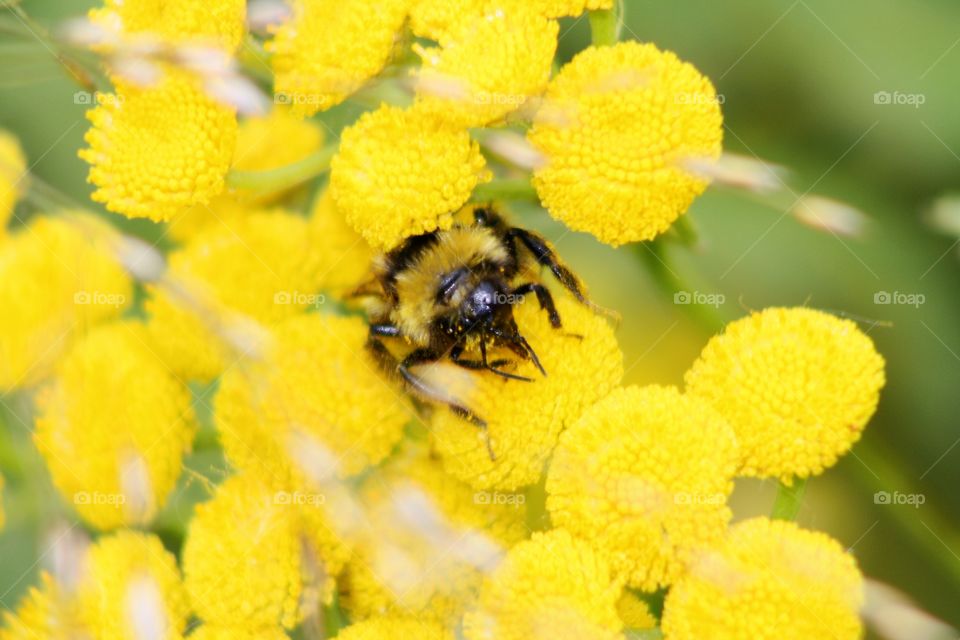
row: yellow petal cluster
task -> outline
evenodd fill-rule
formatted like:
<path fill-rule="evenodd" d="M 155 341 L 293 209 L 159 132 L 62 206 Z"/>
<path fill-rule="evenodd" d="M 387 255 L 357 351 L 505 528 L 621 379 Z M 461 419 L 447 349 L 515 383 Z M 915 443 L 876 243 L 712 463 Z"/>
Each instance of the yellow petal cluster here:
<path fill-rule="evenodd" d="M 62 640 L 72 638 L 83 638 L 87 631 L 83 627 L 75 601 L 69 597 L 49 573 L 45 572 L 41 573 L 39 586 L 31 587 L 26 595 L 22 598 L 15 611 L 4 611 L 3 616 L 3 623 L 0 629 L 0 640 Z"/>
<path fill-rule="evenodd" d="M 116 32 L 128 35 L 150 35 L 167 42 L 180 43 L 186 41 L 201 43 L 209 42 L 228 50 L 234 50 L 239 46 L 244 34 L 246 3 L 242 0 L 204 0 L 200 2 L 188 0 L 106 0 L 103 7 L 92 9 L 89 14 L 92 21 Z"/>
<path fill-rule="evenodd" d="M 86 521 L 101 529 L 151 522 L 179 478 L 183 456 L 190 448 L 195 431 L 190 393 L 150 348 L 146 331 L 140 323 L 127 320 L 95 328 L 69 351 L 58 366 L 53 383 L 39 394 L 35 441 L 47 464 L 55 485 Z"/>
<path fill-rule="evenodd" d="M 349 564 L 345 580 L 345 607 L 353 620 L 386 614 L 408 615 L 423 620 L 437 620 L 452 629 L 466 609 L 476 600 L 483 574 L 479 567 L 495 562 L 505 550 L 526 536 L 524 496 L 478 492 L 444 472 L 438 460 L 419 452 L 402 455 L 390 462 L 363 485 L 362 496 L 368 511 L 367 530 L 358 535 L 357 552 Z M 404 522 L 397 513 L 397 504 L 406 501 L 412 505 L 422 498 L 428 502 L 430 516 L 421 516 L 416 523 Z"/>
<path fill-rule="evenodd" d="M 291 629 L 331 597 L 335 579 L 346 560 L 347 552 L 332 533 L 325 521 L 321 497 L 273 490 L 257 478 L 243 474 L 230 478 L 220 485 L 211 500 L 198 506 L 191 522 L 183 553 L 185 583 L 197 615 L 208 624 L 225 627 L 270 628 L 279 625 Z"/>
<path fill-rule="evenodd" d="M 578 419 L 585 408 L 606 395 L 620 382 L 623 374 L 623 358 L 612 329 L 604 319 L 566 296 L 557 296 L 556 304 L 564 325 L 562 329 L 554 329 L 534 298 L 530 297 L 514 308 L 519 331 L 534 349 L 547 373 L 545 378 L 530 361 L 519 362 L 514 373 L 532 378 L 532 383 L 509 380 L 490 374 L 472 375 L 473 385 L 462 392 L 461 399 L 489 424 L 486 433 L 447 410 L 437 410 L 431 422 L 433 441 L 449 473 L 478 489 L 514 490 L 537 482 L 561 432 Z M 491 461 L 486 442 L 488 436 L 495 458 Z"/>
<path fill-rule="evenodd" d="M 351 625 L 337 635 L 337 640 L 454 640 L 454 634 L 435 623 L 414 619 L 409 619 L 394 617 L 382 617 L 368 620 Z"/>
<path fill-rule="evenodd" d="M 218 625 L 204 624 L 189 636 L 190 640 L 288 640 L 288 637 L 281 626 L 254 627 L 227 625 Z"/>
<path fill-rule="evenodd" d="M 174 556 L 165 549 L 160 539 L 153 535 L 130 531 L 121 531 L 109 537 L 102 538 L 88 551 L 84 567 L 85 571 L 77 592 L 78 605 L 81 617 L 93 637 L 99 640 L 126 640 L 130 638 L 150 637 L 159 640 L 180 640 L 185 630 L 190 609 Z"/>
<path fill-rule="evenodd" d="M 482 588 L 478 607 L 464 617 L 464 635 L 467 640 L 528 640 L 532 638 L 618 640 L 622 638 L 620 621 L 616 608 L 621 586 L 612 579 L 607 561 L 588 544 L 577 540 L 563 529 L 536 534 L 532 538 L 513 547 L 503 562 L 488 578 Z"/>
<path fill-rule="evenodd" d="M 548 87 L 544 103 L 527 138 L 546 158 L 546 164 L 534 172 L 534 186 L 550 214 L 574 230 L 585 231 L 614 246 L 636 241 L 649 240 L 666 230 L 707 186 L 706 181 L 684 169 L 687 160 L 719 157 L 722 139 L 722 117 L 716 93 L 709 80 L 671 52 L 661 51 L 651 44 L 624 41 L 614 46 L 587 48 L 564 66 Z"/>
<path fill-rule="evenodd" d="M 115 258 L 108 241 L 97 233 L 88 233 L 64 218 L 38 216 L 9 236 L 0 246 L 0 309 L 4 310 L 0 315 L 0 391 L 32 386 L 49 375 L 59 355 L 73 342 L 74 338 L 97 323 L 118 316 L 132 300 L 132 286 L 130 280 Z M 85 224 L 97 232 L 106 226 L 94 218 L 84 217 Z"/>
<path fill-rule="evenodd" d="M 378 110 L 366 113 L 353 125 L 343 131 L 339 153 L 332 162 L 330 184 L 336 203 L 350 224 L 373 248 L 389 250 L 409 236 L 452 227 L 452 216 L 469 198 L 475 186 L 489 177 L 479 147 L 466 130 L 446 123 L 435 114 L 421 108 L 404 109 L 383 105 Z"/>
<path fill-rule="evenodd" d="M 150 316 L 149 326 L 159 352 L 177 373 L 189 379 L 209 380 L 236 363 L 241 354 L 230 340 L 236 330 L 232 325 L 245 319 L 269 326 L 309 308 L 316 308 L 326 301 L 315 292 L 319 259 L 310 238 L 307 221 L 301 216 L 277 210 L 250 212 L 229 224 L 208 226 L 192 238 L 186 246 L 170 254 L 168 276 L 171 286 L 151 286 L 146 308 Z M 186 289 L 186 300 L 180 290 Z"/>
<path fill-rule="evenodd" d="M 14 207 L 22 192 L 26 183 L 25 173 L 27 169 L 27 161 L 17 138 L 8 132 L 0 129 L 0 239 L 5 235 L 7 225 L 13 215 Z"/>
<path fill-rule="evenodd" d="M 708 637 L 714 640 L 806 640 L 812 638 L 829 638 L 837 640 L 857 640 L 863 636 L 858 611 L 863 602 L 863 580 L 854 560 L 839 543 L 823 533 L 803 530 L 792 522 L 755 518 L 741 523 L 732 528 L 727 539 L 714 551 L 704 554 L 686 575 L 668 593 L 664 607 L 663 626 L 665 637 L 675 640 L 700 640 Z"/>
<path fill-rule="evenodd" d="M 522 3 L 505 10 L 497 8 L 461 21 L 453 34 L 438 48 L 418 48 L 423 63 L 418 80 L 418 102 L 421 107 L 452 123 L 466 127 L 481 126 L 501 120 L 510 113 L 524 106 L 528 99 L 543 92 L 548 82 L 557 45 L 558 24 L 530 10 Z"/>
<path fill-rule="evenodd" d="M 802 308 L 770 308 L 729 324 L 723 333 L 711 339 L 685 377 L 688 392 L 709 402 L 728 420 L 737 433 L 742 455 L 740 474 L 752 476 L 789 479 L 819 474 L 855 443 L 877 406 L 880 390 L 885 383 L 883 358 L 876 352 L 872 340 L 852 322 L 817 310 Z"/>
<path fill-rule="evenodd" d="M 186 72 L 169 68 L 157 86 L 141 88 L 121 83 L 87 115 L 93 126 L 86 132 L 85 139 L 89 146 L 78 153 L 90 166 L 88 180 L 97 187 L 91 198 L 104 204 L 108 210 L 133 218 L 146 218 L 156 221 L 167 221 L 190 206 L 206 204 L 223 190 L 225 175 L 230 166 L 236 140 L 236 117 L 232 110 L 216 102 L 204 93 L 197 80 Z"/>
<path fill-rule="evenodd" d="M 338 296 L 343 296 L 350 293 L 370 278 L 371 266 L 374 256 L 373 252 L 369 245 L 347 222 L 342 212 L 336 205 L 329 188 L 317 200 L 312 209 L 309 220 L 309 237 L 319 261 L 317 268 L 317 287 Z"/>
<path fill-rule="evenodd" d="M 389 60 L 406 16 L 409 0 L 343 0 L 339 2 L 295 0 L 291 19 L 278 28 L 273 39 L 265 45 L 271 53 L 278 102 L 288 104 L 295 115 L 308 116 L 339 104 L 379 72 Z"/>
<path fill-rule="evenodd" d="M 337 472 L 341 475 L 354 475 L 385 458 L 402 436 L 404 427 L 413 415 L 405 396 L 381 375 L 377 365 L 366 351 L 367 326 L 360 318 L 310 314 L 293 318 L 276 327 L 273 343 L 262 359 L 251 361 L 227 371 L 221 381 L 215 404 L 217 422 L 228 459 L 235 466 L 281 486 L 310 486 L 312 473 Z M 330 457 L 335 463 L 335 469 L 328 469 Z"/>
<path fill-rule="evenodd" d="M 489 0 L 448 0 L 444 2 L 438 2 L 434 0 L 411 0 L 409 11 L 409 23 L 411 31 L 417 36 L 433 40 L 437 42 L 446 42 L 465 20 L 471 20 L 483 15 Z"/>
<path fill-rule="evenodd" d="M 674 387 L 649 386 L 620 388 L 587 410 L 581 418 L 562 435 L 547 476 L 548 507 L 553 525 L 563 527 L 610 554 L 613 569 L 632 587 L 650 591 L 673 583 L 696 551 L 721 539 L 732 513 L 725 503 L 732 490 L 738 457 L 733 430 L 706 402 L 683 395 Z"/>

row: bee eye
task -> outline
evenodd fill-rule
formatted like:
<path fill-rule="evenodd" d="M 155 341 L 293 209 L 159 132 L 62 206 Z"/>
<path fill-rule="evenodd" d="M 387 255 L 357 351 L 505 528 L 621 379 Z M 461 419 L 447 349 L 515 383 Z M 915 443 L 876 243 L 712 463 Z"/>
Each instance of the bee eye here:
<path fill-rule="evenodd" d="M 436 299 L 437 303 L 448 303 L 469 272 L 468 267 L 461 267 L 443 276 L 438 288 Z"/>

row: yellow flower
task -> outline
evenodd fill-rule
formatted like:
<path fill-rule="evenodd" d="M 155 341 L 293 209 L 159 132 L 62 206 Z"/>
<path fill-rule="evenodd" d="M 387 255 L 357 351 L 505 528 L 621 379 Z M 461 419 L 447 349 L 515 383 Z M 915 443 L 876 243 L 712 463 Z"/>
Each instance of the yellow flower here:
<path fill-rule="evenodd" d="M 216 102 L 204 93 L 197 80 L 185 72 L 169 68 L 157 86 L 144 88 L 118 83 L 116 93 L 108 96 L 86 115 L 93 125 L 84 136 L 89 147 L 79 152 L 80 157 L 91 165 L 88 180 L 97 187 L 92 196 L 95 201 L 104 203 L 108 210 L 133 218 L 145 217 L 155 221 L 166 221 L 190 206 L 206 204 L 223 190 L 224 176 L 229 168 L 236 140 L 236 117 L 232 110 Z"/>
<path fill-rule="evenodd" d="M 31 588 L 20 602 L 15 612 L 7 611 L 3 613 L 3 625 L 0 629 L 0 640 L 60 640 L 86 637 L 87 632 L 80 621 L 76 604 L 63 590 L 50 574 L 44 571 L 40 578 L 40 586 Z"/>
<path fill-rule="evenodd" d="M 4 236 L 7 225 L 14 211 L 14 207 L 22 192 L 26 181 L 24 176 L 27 170 L 27 160 L 16 137 L 6 131 L 0 130 L 0 239 Z"/>
<path fill-rule="evenodd" d="M 812 638 L 830 638 L 834 640 L 855 640 L 863 637 L 858 611 L 863 602 L 862 578 L 852 557 L 833 539 L 822 533 L 803 530 L 791 522 L 756 518 L 741 523 L 732 528 L 728 537 L 716 550 L 703 555 L 689 573 L 673 586 L 666 598 L 663 621 L 665 637 L 675 640 L 698 640 L 709 637 L 713 640 L 806 640 Z"/>
<path fill-rule="evenodd" d="M 342 212 L 338 209 L 328 188 L 317 200 L 313 207 L 309 221 L 310 240 L 320 261 L 317 271 L 318 276 L 317 287 L 340 297 L 351 292 L 370 278 L 371 266 L 374 255 L 372 250 L 365 240 L 347 223 Z"/>
<path fill-rule="evenodd" d="M 652 629 L 656 627 L 658 622 L 651 612 L 648 605 L 634 593 L 626 589 L 621 596 L 617 603 L 617 611 L 625 629 L 637 630 Z"/>
<path fill-rule="evenodd" d="M 192 238 L 187 245 L 169 256 L 169 279 L 175 288 L 152 286 L 146 308 L 150 316 L 149 327 L 159 352 L 177 373 L 189 379 L 209 380 L 234 364 L 241 355 L 227 337 L 243 317 L 269 326 L 322 303 L 323 298 L 315 294 L 319 258 L 310 238 L 307 221 L 300 216 L 275 210 L 251 212 L 229 224 L 209 226 Z M 184 301 L 176 287 L 184 287 L 193 299 Z"/>
<path fill-rule="evenodd" d="M 278 28 L 273 39 L 266 44 L 267 50 L 273 53 L 272 62 L 275 75 L 275 90 L 279 99 L 290 105 L 293 113 L 298 116 L 311 115 L 340 103 L 378 73 L 388 61 L 393 51 L 398 33 L 403 25 L 409 0 L 343 0 L 339 2 L 296 0 L 293 5 L 293 17 Z"/>
<path fill-rule="evenodd" d="M 411 5 L 409 11 L 409 21 L 411 30 L 415 35 L 442 43 L 448 41 L 465 20 L 472 20 L 483 14 L 489 0 L 447 0 L 441 3 L 434 0 L 411 0 Z"/>
<path fill-rule="evenodd" d="M 194 237 L 213 228 L 220 228 L 222 233 L 229 233 L 232 227 L 241 227 L 245 218 L 259 210 L 254 206 L 241 202 L 231 195 L 224 193 L 215 197 L 207 204 L 195 205 L 184 210 L 170 219 L 167 224 L 167 237 L 182 245 L 189 243 Z"/>
<path fill-rule="evenodd" d="M 245 15 L 246 3 L 242 0 L 206 0 L 199 2 L 187 0 L 106 0 L 104 7 L 92 9 L 89 14 L 92 21 L 116 32 L 125 34 L 154 35 L 165 41 L 178 43 L 186 41 L 203 42 L 208 40 L 228 50 L 235 50 L 242 40 L 245 28 Z"/>
<path fill-rule="evenodd" d="M 713 404 L 735 429 L 741 448 L 741 474 L 751 476 L 789 479 L 819 474 L 853 446 L 875 410 L 884 381 L 884 360 L 876 351 L 872 342 L 854 323 L 816 310 L 801 308 L 771 308 L 729 324 L 724 333 L 711 339 L 685 377 L 688 392 Z"/>
<path fill-rule="evenodd" d="M 464 616 L 464 635 L 467 640 L 527 640 L 534 639 L 577 640 L 588 638 L 593 640 L 622 639 L 621 622 L 617 614 L 616 605 L 621 587 L 612 579 L 607 561 L 586 543 L 575 539 L 562 529 L 546 533 L 535 533 L 531 539 L 515 546 L 483 585 L 478 608 Z"/>
<path fill-rule="evenodd" d="M 245 474 L 229 478 L 217 490 L 212 500 L 198 506 L 191 522 L 183 553 L 185 583 L 197 615 L 208 624 L 257 628 L 281 625 L 289 629 L 330 598 L 336 578 L 346 560 L 347 552 L 330 530 L 323 512 L 321 496 L 314 500 L 294 499 L 309 495 L 275 491 L 254 477 Z"/>
<path fill-rule="evenodd" d="M 480 568 L 496 562 L 505 549 L 524 538 L 526 533 L 523 496 L 500 494 L 505 500 L 498 503 L 487 494 L 479 493 L 445 473 L 439 463 L 421 452 L 402 454 L 365 482 L 361 495 L 368 510 L 366 531 L 358 533 L 357 552 L 348 565 L 344 582 L 346 595 L 343 604 L 353 620 L 386 614 L 410 615 L 422 620 L 434 620 L 452 628 L 466 609 L 475 602 L 483 574 Z M 416 522 L 405 521 L 401 515 L 411 510 L 417 511 Z"/>
<path fill-rule="evenodd" d="M 0 315 L 0 391 L 32 386 L 49 375 L 59 355 L 70 345 L 74 338 L 97 323 L 118 316 L 132 299 L 132 286 L 129 278 L 115 258 L 106 239 L 98 233 L 88 234 L 65 219 L 40 216 L 12 234 L 0 246 L 0 309 L 4 310 Z M 106 225 L 95 218 L 83 217 L 91 229 L 106 231 Z"/>
<path fill-rule="evenodd" d="M 151 350 L 144 327 L 130 320 L 99 327 L 80 340 L 59 364 L 54 382 L 39 395 L 35 439 L 59 490 L 88 522 L 101 529 L 151 522 L 180 475 L 183 454 L 189 451 L 195 431 L 190 394 Z"/>
<path fill-rule="evenodd" d="M 232 625 L 218 625 L 204 624 L 189 636 L 189 640 L 288 640 L 288 637 L 281 626 L 250 627 L 240 624 L 236 626 Z"/>
<path fill-rule="evenodd" d="M 671 584 L 682 573 L 693 552 L 720 539 L 732 514 L 725 501 L 733 490 L 732 480 L 738 459 L 735 439 L 730 425 L 705 402 L 685 396 L 673 387 L 650 386 L 620 388 L 587 410 L 579 420 L 562 435 L 547 476 L 548 507 L 553 525 L 563 527 L 611 555 L 612 569 L 632 587 L 650 591 Z"/>
<path fill-rule="evenodd" d="M 605 320 L 567 297 L 557 297 L 557 307 L 563 321 L 563 330 L 554 329 L 535 299 L 528 299 L 514 309 L 520 332 L 532 346 L 548 375 L 544 378 L 530 361 L 519 362 L 515 373 L 532 378 L 532 382 L 505 380 L 494 375 L 474 374 L 474 388 L 467 390 L 463 401 L 488 422 L 487 434 L 447 410 L 436 411 L 430 425 L 433 440 L 448 472 L 478 489 L 512 490 L 537 482 L 562 430 L 576 421 L 586 407 L 609 393 L 621 380 L 623 373 L 622 357 L 612 329 Z M 486 443 L 487 436 L 496 459 L 491 461 Z"/>
<path fill-rule="evenodd" d="M 615 0 L 513 0 L 521 2 L 529 3 L 530 7 L 545 16 L 551 18 L 556 18 L 568 16 L 578 16 L 588 10 L 612 9 Z"/>
<path fill-rule="evenodd" d="M 147 637 L 163 640 L 180 640 L 185 629 L 190 609 L 174 556 L 164 548 L 160 539 L 153 535 L 130 531 L 121 531 L 109 537 L 100 539 L 88 552 L 83 576 L 77 594 L 81 618 L 90 629 L 92 637 L 102 640 L 119 640 Z"/>
<path fill-rule="evenodd" d="M 471 140 L 468 131 L 444 123 L 435 115 L 416 107 L 407 110 L 385 105 L 378 110 L 364 114 L 354 125 L 343 131 L 339 153 L 332 162 L 330 185 L 336 202 L 348 221 L 374 248 L 387 250 L 397 245 L 408 236 L 451 227 L 454 213 L 468 200 L 477 183 L 489 178 L 478 144 Z"/>
<path fill-rule="evenodd" d="M 558 24 L 535 13 L 520 3 L 508 10 L 494 9 L 469 19 L 463 19 L 441 48 L 415 47 L 423 60 L 418 83 L 418 103 L 423 109 L 436 113 L 437 117 L 464 127 L 476 127 L 498 121 L 524 105 L 529 98 L 542 93 L 548 82 L 557 45 Z"/>
<path fill-rule="evenodd" d="M 299 487 L 311 484 L 311 475 L 337 472 L 342 476 L 354 475 L 384 459 L 400 439 L 412 413 L 404 396 L 380 375 L 377 365 L 365 349 L 368 328 L 361 319 L 310 314 L 288 320 L 276 328 L 273 344 L 261 360 L 251 361 L 224 373 L 216 399 L 216 418 L 228 460 L 235 466 L 281 486 Z"/>
<path fill-rule="evenodd" d="M 615 246 L 634 241 L 649 240 L 666 230 L 707 186 L 706 181 L 683 168 L 689 159 L 718 157 L 721 151 L 722 118 L 714 86 L 692 66 L 650 44 L 623 42 L 613 46 L 589 48 L 576 56 L 551 82 L 543 105 L 528 135 L 530 142 L 548 159 L 545 165 L 534 172 L 534 185 L 549 213 L 572 229 L 591 233 L 602 241 Z"/>
<path fill-rule="evenodd" d="M 337 640 L 454 640 L 454 634 L 434 623 L 419 620 L 394 617 L 382 617 L 368 620 L 351 625 L 340 632 L 337 636 Z"/>

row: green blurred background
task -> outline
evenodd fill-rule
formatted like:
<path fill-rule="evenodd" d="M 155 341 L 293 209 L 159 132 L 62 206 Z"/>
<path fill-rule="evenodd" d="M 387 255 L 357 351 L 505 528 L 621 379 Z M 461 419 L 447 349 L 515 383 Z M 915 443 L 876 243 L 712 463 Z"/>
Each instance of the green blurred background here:
<path fill-rule="evenodd" d="M 810 191 L 852 204 L 869 215 L 872 221 L 862 239 L 843 239 L 803 226 L 783 210 L 731 190 L 711 189 L 690 212 L 701 237 L 699 247 L 671 249 L 672 269 L 687 282 L 688 291 L 725 296 L 717 310 L 724 321 L 770 305 L 806 305 L 853 317 L 871 336 L 888 362 L 888 383 L 863 442 L 834 469 L 811 481 L 799 521 L 830 533 L 854 551 L 865 573 L 909 593 L 926 609 L 960 627 L 960 417 L 960 258 L 956 238 L 939 234 L 924 223 L 924 213 L 936 198 L 960 188 L 960 4 L 953 0 L 898 2 L 814 0 L 626 0 L 625 35 L 672 49 L 712 78 L 725 100 L 726 150 L 783 164 L 792 170 L 790 186 L 797 195 Z M 612 250 L 552 223 L 540 212 L 525 212 L 525 222 L 544 231 L 589 284 L 598 301 L 623 313 L 619 333 L 626 355 L 629 383 L 677 383 L 710 334 L 656 285 L 635 249 Z M 73 104 L 75 87 L 44 47 L 0 35 L 0 126 L 19 135 L 37 175 L 80 200 L 86 200 L 85 167 L 76 157 L 86 126 L 83 105 Z M 8 416 L 0 461 L 9 485 L 5 492 L 8 526 L 0 536 L 0 604 L 11 608 L 43 565 L 44 527 L 64 508 L 37 473 L 25 430 Z M 768 512 L 776 487 L 772 482 L 740 482 L 734 500 L 737 517 Z M 46 25 L 82 13 L 91 1 L 26 0 L 24 8 Z M 587 19 L 563 21 L 560 57 L 568 59 L 589 41 Z M 875 504 L 877 491 L 924 494 L 923 506 Z M 924 96 L 923 105 L 876 104 L 873 94 L 883 91 Z M 923 305 L 875 304 L 879 292 L 924 295 Z M 165 516 L 174 522 L 196 495 L 196 486 L 184 486 Z M 219 464 L 201 454 L 188 461 L 196 469 Z M 149 225 L 135 225 L 135 231 L 149 235 Z"/>

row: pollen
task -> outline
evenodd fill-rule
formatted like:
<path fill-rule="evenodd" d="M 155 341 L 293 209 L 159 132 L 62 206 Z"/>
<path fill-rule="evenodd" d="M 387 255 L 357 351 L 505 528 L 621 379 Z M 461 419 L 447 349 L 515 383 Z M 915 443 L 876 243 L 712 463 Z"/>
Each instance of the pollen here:
<path fill-rule="evenodd" d="M 183 637 L 189 613 L 189 606 L 175 558 L 155 535 L 129 531 L 121 531 L 109 537 L 100 539 L 88 552 L 84 566 L 85 572 L 78 587 L 77 597 L 81 617 L 93 637 L 104 640 L 150 637 L 160 640 L 177 640 Z"/>
<path fill-rule="evenodd" d="M 343 131 L 339 153 L 332 162 L 330 185 L 335 201 L 350 225 L 375 249 L 390 250 L 409 236 L 452 227 L 453 215 L 469 198 L 475 186 L 489 178 L 479 147 L 466 130 L 449 125 L 430 112 L 420 108 L 405 109 L 384 105 L 375 111 L 366 113 L 352 126 Z"/>
<path fill-rule="evenodd" d="M 691 569 L 667 594 L 662 625 L 666 637 L 676 640 L 697 640 L 708 637 L 717 640 L 739 640 L 746 638 L 761 640 L 800 640 L 829 637 L 838 640 L 856 640 L 863 636 L 858 611 L 863 602 L 863 580 L 854 560 L 837 541 L 822 533 L 803 530 L 792 522 L 755 518 L 736 525 L 722 544 L 701 556 Z"/>
<path fill-rule="evenodd" d="M 684 169 L 686 160 L 720 157 L 722 137 L 722 117 L 716 92 L 710 81 L 671 52 L 660 51 L 653 45 L 626 41 L 613 46 L 589 48 L 576 56 L 551 82 L 527 138 L 546 157 L 546 164 L 534 172 L 534 185 L 548 212 L 573 230 L 589 232 L 611 246 L 650 239 L 665 231 L 705 189 L 708 182 Z"/>
<path fill-rule="evenodd" d="M 614 572 L 625 579 L 628 586 L 650 592 L 676 581 L 695 552 L 721 539 L 732 514 L 725 501 L 732 491 L 738 456 L 733 430 L 719 414 L 701 400 L 685 396 L 673 387 L 650 386 L 620 388 L 587 410 L 579 420 L 562 435 L 547 476 L 548 507 L 553 525 L 565 528 L 609 554 Z"/>
<path fill-rule="evenodd" d="M 289 630 L 330 599 L 336 578 L 344 564 L 348 552 L 331 532 L 324 513 L 322 496 L 275 490 L 252 476 L 243 474 L 230 478 L 220 485 L 212 499 L 198 506 L 191 522 L 183 552 L 185 583 L 197 615 L 207 624 L 256 628 L 283 626 Z"/>
<path fill-rule="evenodd" d="M 225 175 L 229 169 L 236 141 L 236 117 L 231 109 L 219 104 L 205 94 L 196 79 L 185 72 L 169 68 L 157 86 L 142 88 L 119 83 L 115 92 L 86 114 L 92 125 L 84 137 L 89 147 L 80 150 L 79 156 L 91 165 L 87 180 L 97 188 L 91 196 L 95 201 L 104 203 L 108 210 L 133 218 L 148 218 L 155 221 L 167 221 L 190 206 L 207 203 L 223 190 Z"/>
<path fill-rule="evenodd" d="M 870 338 L 852 321 L 807 308 L 771 308 L 731 323 L 722 334 L 711 339 L 685 377 L 688 393 L 710 402 L 734 427 L 741 449 L 741 475 L 779 478 L 789 482 L 791 478 L 815 475 L 834 464 L 858 439 L 876 408 L 885 379 L 883 358 L 878 354 Z"/>
<path fill-rule="evenodd" d="M 405 20 L 408 0 L 346 0 L 339 2 L 319 2 L 307 0 L 297 0 L 293 5 L 293 17 L 277 29 L 274 38 L 266 44 L 267 50 L 273 54 L 272 63 L 275 75 L 275 91 L 278 101 L 287 103 L 296 116 L 309 116 L 339 104 L 382 70 L 390 58 Z"/>
<path fill-rule="evenodd" d="M 273 344 L 262 359 L 227 371 L 221 381 L 215 404 L 217 420 L 227 458 L 236 467 L 295 487 L 312 484 L 311 474 L 323 473 L 331 458 L 337 464 L 326 471 L 331 475 L 352 476 L 383 460 L 401 438 L 412 411 L 401 391 L 380 375 L 376 364 L 366 351 L 367 326 L 361 319 L 317 314 L 310 314 L 290 319 L 276 327 Z"/>
<path fill-rule="evenodd" d="M 535 533 L 532 538 L 513 547 L 503 562 L 484 583 L 477 608 L 464 616 L 464 637 L 468 640 L 526 640 L 536 638 L 615 640 L 622 638 L 622 624 L 617 614 L 616 605 L 621 587 L 613 580 L 607 560 L 587 543 L 577 540 L 563 529 L 542 533 Z"/>
<path fill-rule="evenodd" d="M 101 529 L 150 523 L 180 476 L 183 455 L 189 450 L 196 430 L 189 391 L 152 351 L 143 324 L 126 320 L 94 329 L 70 350 L 58 366 L 53 382 L 39 394 L 35 439 L 58 489 L 87 522 Z"/>
<path fill-rule="evenodd" d="M 421 107 L 452 123 L 467 127 L 481 126 L 502 120 L 508 114 L 524 106 L 531 97 L 542 93 L 548 82 L 557 45 L 558 24 L 531 11 L 520 3 L 506 11 L 492 11 L 462 20 L 452 35 L 438 48 L 418 48 L 423 63 L 418 82 L 418 101 Z"/>
<path fill-rule="evenodd" d="M 26 184 L 27 160 L 16 137 L 6 131 L 0 130 L 0 238 L 5 237 L 7 225 L 13 215 L 14 208 L 23 191 Z"/>
<path fill-rule="evenodd" d="M 609 323 L 591 310 L 565 297 L 555 300 L 564 326 L 560 331 L 551 326 L 547 314 L 539 308 L 536 299 L 527 299 L 514 308 L 519 331 L 534 349 L 546 372 L 544 377 L 530 361 L 517 362 L 513 373 L 531 378 L 532 382 L 506 380 L 494 375 L 474 374 L 472 387 L 463 391 L 462 401 L 489 424 L 482 430 L 445 409 L 435 413 L 430 427 L 434 443 L 448 472 L 478 489 L 514 490 L 537 482 L 561 432 L 576 421 L 586 408 L 609 393 L 621 380 L 623 373 L 623 357 Z M 486 438 L 495 456 L 491 461 Z"/>
<path fill-rule="evenodd" d="M 243 0 L 205 0 L 201 2 L 186 0 L 105 0 L 105 6 L 91 10 L 89 15 L 93 22 L 119 33 L 155 36 L 167 42 L 181 43 L 187 41 L 200 42 L 209 41 L 231 51 L 239 46 L 243 38 L 246 4 Z"/>
<path fill-rule="evenodd" d="M 50 375 L 58 358 L 83 331 L 121 314 L 132 300 L 132 283 L 113 254 L 105 236 L 98 233 L 88 234 L 63 218 L 38 216 L 0 242 L 0 308 L 7 310 L 0 315 L 0 391 L 31 387 Z M 107 226 L 95 218 L 86 216 L 82 219 L 98 232 Z"/>

